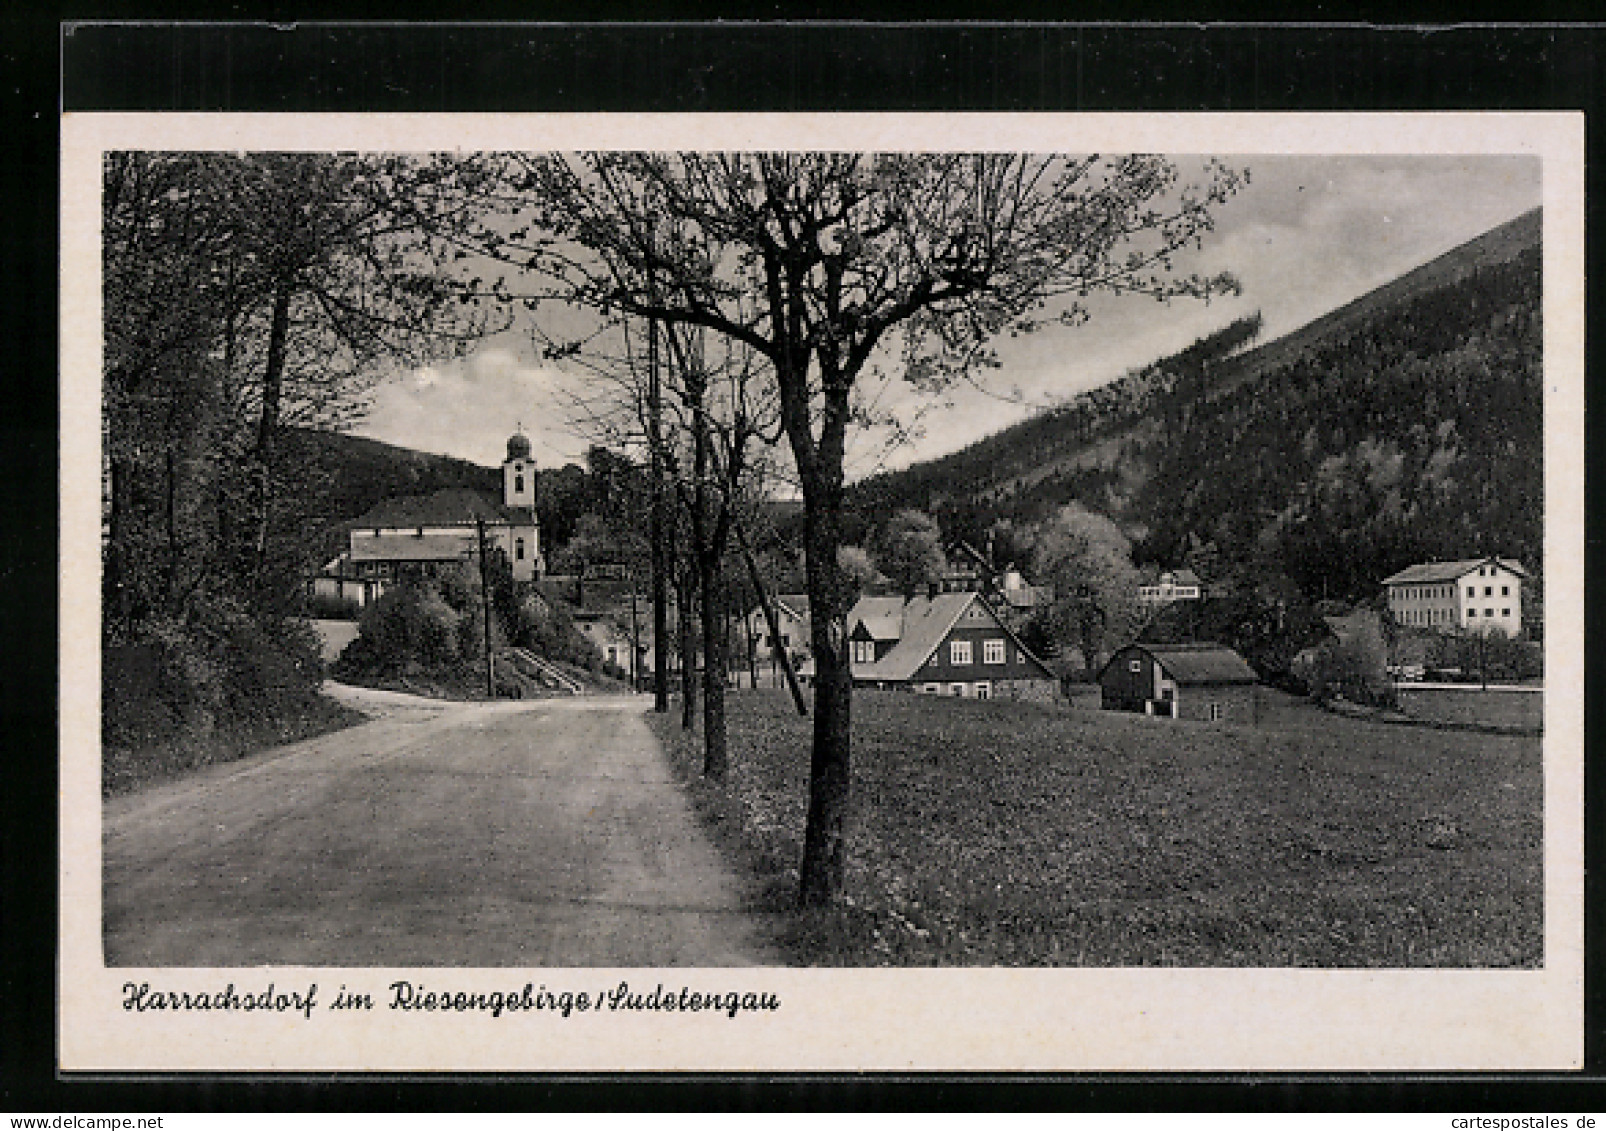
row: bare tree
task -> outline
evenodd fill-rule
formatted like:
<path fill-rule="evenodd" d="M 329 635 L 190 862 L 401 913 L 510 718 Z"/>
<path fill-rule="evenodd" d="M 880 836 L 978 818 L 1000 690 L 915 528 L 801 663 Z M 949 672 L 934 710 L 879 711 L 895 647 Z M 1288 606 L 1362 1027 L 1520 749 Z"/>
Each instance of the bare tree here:
<path fill-rule="evenodd" d="M 1000 333 L 1030 331 L 1050 320 L 1075 324 L 1087 315 L 1083 301 L 1095 292 L 1204 297 L 1232 286 L 1230 278 L 1178 277 L 1172 259 L 1210 231 L 1212 211 L 1236 190 L 1242 175 L 1211 160 L 1197 185 L 1183 185 L 1173 164 L 1156 156 L 1074 157 L 1009 155 L 683 154 L 604 153 L 583 155 L 515 155 L 495 160 L 495 173 L 538 238 L 520 241 L 493 232 L 492 250 L 543 279 L 547 294 L 596 309 L 709 330 L 746 345 L 768 362 L 805 501 L 805 533 L 816 677 L 814 736 L 800 898 L 805 905 L 834 902 L 842 890 L 850 777 L 851 674 L 846 649 L 846 588 L 839 579 L 845 456 L 856 381 L 873 365 L 899 363 L 904 380 L 927 390 L 995 365 L 988 343 Z"/>
<path fill-rule="evenodd" d="M 684 324 L 671 325 L 656 333 L 636 319 L 620 318 L 611 334 L 591 333 L 579 350 L 543 335 L 547 355 L 567 359 L 591 379 L 574 395 L 575 422 L 581 429 L 624 449 L 647 447 L 652 467 L 678 504 L 688 538 L 684 548 L 687 571 L 674 576 L 681 619 L 681 650 L 689 658 L 693 638 L 701 640 L 702 666 L 701 688 L 705 776 L 722 781 L 728 773 L 724 685 L 729 667 L 725 567 L 734 525 L 749 493 L 748 475 L 755 446 L 778 441 L 778 416 L 761 360 L 745 344 Z M 689 665 L 683 672 L 683 723 L 692 725 L 695 699 Z M 696 608 L 698 627 L 694 632 L 689 616 Z"/>

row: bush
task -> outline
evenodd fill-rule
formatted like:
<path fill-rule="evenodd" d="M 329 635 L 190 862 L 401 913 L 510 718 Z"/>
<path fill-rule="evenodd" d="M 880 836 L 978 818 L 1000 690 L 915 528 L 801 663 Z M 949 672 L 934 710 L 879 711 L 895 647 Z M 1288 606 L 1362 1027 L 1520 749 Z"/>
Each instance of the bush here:
<path fill-rule="evenodd" d="M 1394 685 L 1387 669 L 1387 650 L 1380 628 L 1373 622 L 1357 623 L 1346 639 L 1329 639 L 1318 648 L 1306 679 L 1312 697 L 1321 702 L 1339 698 L 1374 707 L 1395 707 Z"/>
<path fill-rule="evenodd" d="M 532 589 L 523 594 L 517 605 L 517 623 L 513 632 L 514 643 L 550 660 L 567 662 L 596 673 L 602 670 L 602 657 L 593 642 L 577 629 L 567 611 L 560 603 L 547 601 Z"/>
<path fill-rule="evenodd" d="M 449 605 L 431 579 L 396 584 L 365 609 L 359 622 L 359 636 L 344 652 L 334 668 L 337 673 L 391 673 L 417 666 L 435 666 L 453 663 L 464 654 L 464 617 Z"/>
<path fill-rule="evenodd" d="M 324 673 L 316 634 L 305 622 L 249 612 L 235 601 L 197 596 L 178 616 L 152 618 L 136 626 L 123 640 L 103 647 L 102 741 L 105 757 L 104 776 L 110 789 L 186 768 L 236 756 L 265 742 L 282 741 L 324 710 L 317 692 Z"/>
<path fill-rule="evenodd" d="M 1544 675 L 1543 648 L 1535 642 L 1518 638 L 1510 638 L 1499 632 L 1484 633 L 1466 633 L 1440 638 L 1431 666 L 1438 669 L 1459 669 L 1464 680 L 1481 681 L 1485 675 L 1490 681 L 1513 682 L 1540 678 Z"/>

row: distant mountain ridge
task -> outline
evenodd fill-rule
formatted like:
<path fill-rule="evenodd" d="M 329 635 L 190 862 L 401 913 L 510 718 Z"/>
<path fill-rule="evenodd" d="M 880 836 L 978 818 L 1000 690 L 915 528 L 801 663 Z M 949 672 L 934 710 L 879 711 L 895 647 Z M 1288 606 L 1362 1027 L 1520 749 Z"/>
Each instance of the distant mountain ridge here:
<path fill-rule="evenodd" d="M 1441 255 L 1395 279 L 1274 340 L 1254 348 L 1225 364 L 1218 376 L 1223 388 L 1259 376 L 1288 363 L 1315 343 L 1346 331 L 1377 311 L 1435 289 L 1453 285 L 1479 270 L 1508 263 L 1524 252 L 1541 246 L 1542 212 L 1535 208 Z"/>
<path fill-rule="evenodd" d="M 1139 558 L 1176 565 L 1187 547 L 1209 544 L 1239 560 L 1261 559 L 1317 594 L 1365 596 L 1379 577 L 1418 560 L 1497 552 L 1536 565 L 1542 549 L 1541 215 L 1536 211 L 1521 215 L 1271 342 L 1255 345 L 1259 318 L 1240 321 L 1184 350 L 944 457 L 860 482 L 849 495 L 866 528 L 902 507 L 925 509 L 939 517 L 947 536 L 979 540 L 998 519 L 1027 525 L 1073 499 L 1113 517 L 1134 537 Z"/>

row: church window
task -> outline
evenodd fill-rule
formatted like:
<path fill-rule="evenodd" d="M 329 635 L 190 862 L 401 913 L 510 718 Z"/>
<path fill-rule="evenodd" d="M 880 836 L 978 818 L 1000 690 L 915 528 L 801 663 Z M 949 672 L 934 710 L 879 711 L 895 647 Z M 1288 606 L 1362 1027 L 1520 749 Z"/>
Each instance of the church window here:
<path fill-rule="evenodd" d="M 525 542 L 523 538 L 517 538 L 515 541 L 515 559 L 522 562 L 525 558 Z"/>
<path fill-rule="evenodd" d="M 523 494 L 525 490 L 525 480 L 522 472 L 515 475 L 514 490 L 516 494 Z"/>

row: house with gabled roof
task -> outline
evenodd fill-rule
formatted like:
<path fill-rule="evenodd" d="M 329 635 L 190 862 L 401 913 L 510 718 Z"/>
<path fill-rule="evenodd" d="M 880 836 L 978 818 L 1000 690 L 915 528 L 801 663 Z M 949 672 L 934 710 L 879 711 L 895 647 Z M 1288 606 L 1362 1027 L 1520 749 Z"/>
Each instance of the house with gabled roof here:
<path fill-rule="evenodd" d="M 1497 632 L 1515 638 L 1522 630 L 1522 586 L 1529 573 L 1518 561 L 1488 557 L 1413 565 L 1384 579 L 1390 613 L 1398 625 L 1444 632 Z"/>
<path fill-rule="evenodd" d="M 1103 708 L 1170 718 L 1251 723 L 1258 721 L 1258 676 L 1240 654 L 1225 646 L 1210 643 L 1160 644 L 1134 643 L 1116 651 L 1099 674 Z"/>
<path fill-rule="evenodd" d="M 769 655 L 777 642 L 793 662 L 800 662 L 810 654 L 810 600 L 807 594 L 782 594 L 769 597 L 776 617 L 779 637 L 772 641 L 769 621 L 762 607 L 755 604 L 746 617 L 746 632 L 758 657 Z"/>
<path fill-rule="evenodd" d="M 1051 700 L 1057 695 L 1058 679 L 1019 639 L 980 592 L 939 593 L 906 601 L 896 597 L 862 597 L 847 617 L 851 668 L 855 686 L 962 697 Z M 802 674 L 812 674 L 810 665 Z"/>

